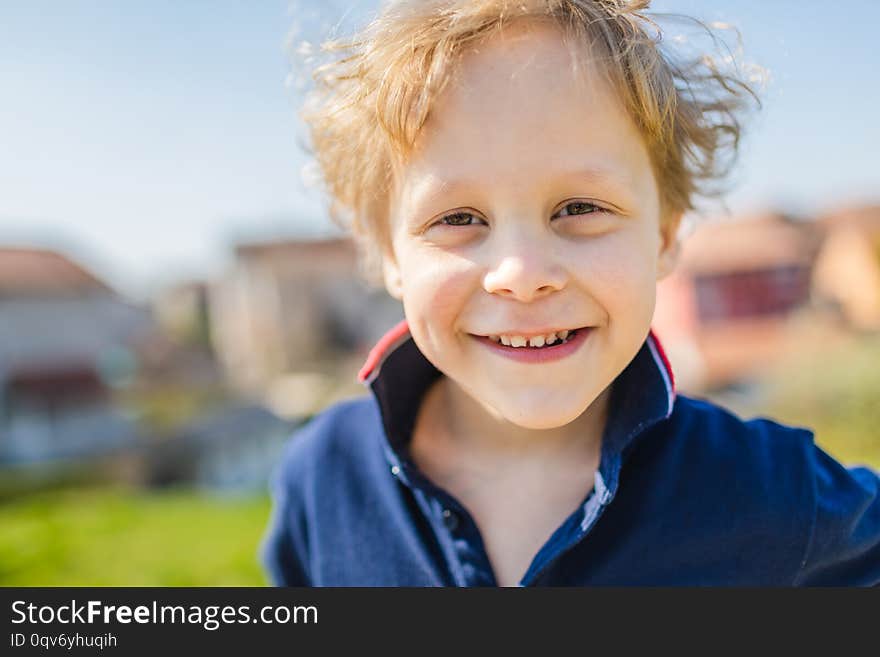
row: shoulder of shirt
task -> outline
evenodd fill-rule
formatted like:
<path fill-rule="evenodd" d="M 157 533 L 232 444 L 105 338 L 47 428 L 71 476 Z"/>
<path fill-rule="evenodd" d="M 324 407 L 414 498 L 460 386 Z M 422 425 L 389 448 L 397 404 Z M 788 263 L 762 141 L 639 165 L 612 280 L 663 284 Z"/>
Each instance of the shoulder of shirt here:
<path fill-rule="evenodd" d="M 635 462 L 669 483 L 660 494 L 672 505 L 682 496 L 697 496 L 699 509 L 724 516 L 726 529 L 739 536 L 752 536 L 762 547 L 764 558 L 786 572 L 782 579 L 792 580 L 807 546 L 814 521 L 815 451 L 813 432 L 807 428 L 788 425 L 767 417 L 743 418 L 729 409 L 708 400 L 677 395 L 671 417 L 657 426 L 653 437 L 643 440 Z"/>
<path fill-rule="evenodd" d="M 791 502 L 792 498 L 810 488 L 813 474 L 815 444 L 813 431 L 808 428 L 786 424 L 768 417 L 760 416 L 745 419 L 723 406 L 708 400 L 678 394 L 672 415 L 657 426 L 664 449 L 673 450 L 682 466 L 692 472 L 697 470 L 709 478 L 720 476 L 744 491 L 746 487 L 756 499 L 764 499 L 767 504 L 774 500 Z M 789 495 L 779 495 L 783 490 Z"/>
<path fill-rule="evenodd" d="M 661 498 L 660 506 L 671 506 L 683 498 L 698 500 L 697 505 L 725 518 L 724 530 L 729 538 L 747 536 L 755 545 L 743 544 L 742 550 L 760 550 L 761 558 L 775 567 L 782 581 L 795 583 L 880 584 L 880 474 L 864 466 L 846 467 L 816 445 L 813 430 L 760 416 L 746 419 L 712 401 L 678 395 L 671 416 L 648 432 L 631 455 L 633 467 L 643 469 L 632 478 L 668 482 L 666 486 L 654 487 L 652 494 Z"/>
<path fill-rule="evenodd" d="M 699 470 L 697 486 L 710 504 L 724 499 L 717 491 L 735 490 L 735 506 L 727 505 L 729 522 L 734 522 L 731 512 L 756 520 L 752 527 L 774 527 L 774 545 L 788 541 L 797 548 L 799 560 L 778 563 L 792 583 L 802 585 L 880 585 L 880 472 L 864 465 L 845 466 L 815 443 L 813 432 L 807 428 L 789 425 L 764 417 L 744 420 L 723 407 L 708 401 L 679 397 L 671 419 L 672 444 L 681 441 L 683 455 L 672 462 Z"/>
<path fill-rule="evenodd" d="M 767 450 L 784 452 L 789 450 L 808 451 L 814 447 L 814 435 L 811 429 L 781 422 L 766 416 L 743 418 L 732 410 L 710 400 L 677 394 L 669 430 L 696 441 L 698 445 L 713 450 L 745 452 L 754 456 L 768 456 Z"/>

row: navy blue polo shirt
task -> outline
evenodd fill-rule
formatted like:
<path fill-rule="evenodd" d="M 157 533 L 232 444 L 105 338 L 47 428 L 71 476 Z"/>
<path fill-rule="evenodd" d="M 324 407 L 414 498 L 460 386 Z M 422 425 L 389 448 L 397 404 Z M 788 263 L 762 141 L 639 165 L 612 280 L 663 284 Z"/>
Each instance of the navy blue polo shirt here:
<path fill-rule="evenodd" d="M 844 467 L 815 445 L 810 430 L 786 426 L 762 417 L 745 421 L 713 403 L 676 394 L 672 372 L 653 331 L 613 384 L 608 419 L 593 488 L 540 548 L 519 583 L 524 586 L 644 585 L 705 586 L 880 585 L 880 476 L 868 467 Z M 294 432 L 270 481 L 273 515 L 260 547 L 260 558 L 272 584 L 295 586 L 493 586 L 497 584 L 479 530 L 467 509 L 448 492 L 433 484 L 408 456 L 407 449 L 422 396 L 440 373 L 417 348 L 404 320 L 385 335 L 372 351 L 359 377 L 373 394 L 336 403 Z"/>

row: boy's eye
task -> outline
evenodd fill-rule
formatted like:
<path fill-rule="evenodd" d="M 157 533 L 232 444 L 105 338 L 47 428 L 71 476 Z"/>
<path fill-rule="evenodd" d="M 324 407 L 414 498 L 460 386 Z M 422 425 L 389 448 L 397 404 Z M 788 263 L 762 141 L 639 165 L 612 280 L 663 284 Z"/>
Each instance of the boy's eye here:
<path fill-rule="evenodd" d="M 474 225 L 478 218 L 470 212 L 455 212 L 444 216 L 437 222 L 441 224 L 453 226 L 463 226 Z"/>
<path fill-rule="evenodd" d="M 580 215 L 605 212 L 609 212 L 606 208 L 587 201 L 573 201 L 565 205 L 553 215 L 554 218 L 558 217 Z M 460 227 L 476 225 L 480 225 L 481 219 L 473 213 L 464 211 L 458 211 L 445 215 L 436 222 L 441 225 Z"/>
<path fill-rule="evenodd" d="M 554 214 L 554 217 L 563 216 L 579 215 L 605 211 L 605 208 L 586 201 L 575 201 L 567 204 Z"/>

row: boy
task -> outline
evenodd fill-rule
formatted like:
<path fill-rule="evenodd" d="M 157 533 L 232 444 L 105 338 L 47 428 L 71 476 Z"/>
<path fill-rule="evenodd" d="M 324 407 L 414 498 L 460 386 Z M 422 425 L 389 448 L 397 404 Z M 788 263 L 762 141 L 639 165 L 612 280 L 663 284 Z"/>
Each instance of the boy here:
<path fill-rule="evenodd" d="M 721 176 L 720 155 L 737 147 L 739 109 L 750 90 L 716 68 L 677 67 L 659 53 L 657 35 L 640 12 L 648 2 L 596 1 L 405 0 L 391 3 L 334 63 L 319 71 L 316 104 L 309 115 L 316 152 L 336 206 L 351 213 L 354 233 L 391 294 L 402 302 L 406 318 L 377 344 L 359 375 L 374 394 L 334 405 L 314 418 L 291 440 L 271 485 L 275 507 L 261 553 L 272 583 L 287 585 L 875 585 L 880 583 L 880 479 L 868 468 L 845 469 L 813 444 L 811 432 L 761 419 L 745 422 L 713 404 L 675 395 L 673 373 L 651 328 L 656 281 L 673 269 L 679 220 L 701 186 Z"/>

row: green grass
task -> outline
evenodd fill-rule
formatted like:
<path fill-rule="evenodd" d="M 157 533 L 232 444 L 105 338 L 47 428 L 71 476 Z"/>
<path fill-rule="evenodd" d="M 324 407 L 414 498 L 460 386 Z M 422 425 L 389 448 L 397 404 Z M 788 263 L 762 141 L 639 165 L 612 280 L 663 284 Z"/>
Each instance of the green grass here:
<path fill-rule="evenodd" d="M 267 495 L 243 498 L 211 496 L 184 490 L 168 492 L 143 492 L 121 488 L 97 488 L 35 494 L 0 505 L 0 586 L 261 586 L 267 583 L 257 559 L 258 545 L 269 519 L 270 505 Z"/>

